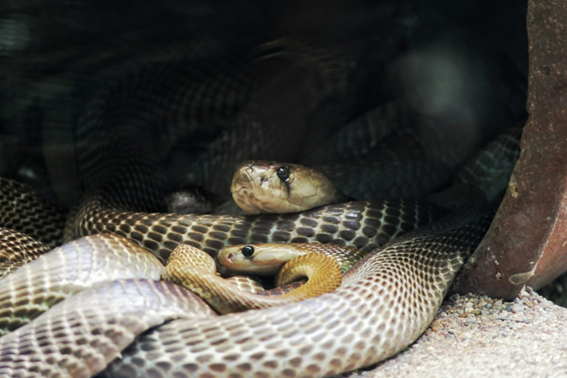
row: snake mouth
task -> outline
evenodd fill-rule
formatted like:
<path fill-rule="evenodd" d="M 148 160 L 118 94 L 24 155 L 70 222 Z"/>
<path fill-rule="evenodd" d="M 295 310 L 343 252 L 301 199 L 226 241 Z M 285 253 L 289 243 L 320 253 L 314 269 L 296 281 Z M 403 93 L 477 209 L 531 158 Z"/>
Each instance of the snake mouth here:
<path fill-rule="evenodd" d="M 226 262 L 232 262 L 234 256 L 232 252 L 227 255 L 225 255 L 219 252 L 219 253 L 216 258 L 219 264 L 224 266 Z"/>

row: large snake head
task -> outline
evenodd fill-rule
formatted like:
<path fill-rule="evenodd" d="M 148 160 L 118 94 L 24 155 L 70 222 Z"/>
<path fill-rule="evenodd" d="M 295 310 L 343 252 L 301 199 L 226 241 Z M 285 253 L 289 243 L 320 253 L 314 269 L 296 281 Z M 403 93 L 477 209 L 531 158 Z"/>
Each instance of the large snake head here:
<path fill-rule="evenodd" d="M 345 199 L 342 194 L 325 175 L 313 169 L 296 164 L 264 161 L 245 161 L 239 165 L 233 177 L 231 188 L 233 198 L 240 208 L 250 214 L 273 213 L 288 213 L 304 211 L 316 207 L 338 202 Z"/>

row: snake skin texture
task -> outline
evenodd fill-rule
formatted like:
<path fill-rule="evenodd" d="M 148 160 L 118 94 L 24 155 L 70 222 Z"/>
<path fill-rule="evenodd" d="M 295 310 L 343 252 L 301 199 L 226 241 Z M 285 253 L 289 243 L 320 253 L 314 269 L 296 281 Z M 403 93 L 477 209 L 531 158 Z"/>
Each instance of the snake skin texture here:
<path fill-rule="evenodd" d="M 265 291 L 265 289 L 262 283 L 256 279 L 248 276 L 236 276 L 230 277 L 224 280 L 233 285 L 236 289 L 253 293 L 259 293 Z"/>
<path fill-rule="evenodd" d="M 29 322 L 60 301 L 85 288 L 104 281 L 131 278 L 143 278 L 159 280 L 164 266 L 152 255 L 131 241 L 112 235 L 102 234 L 78 239 L 55 249 L 17 270 L 0 281 L 0 334 L 4 334 Z"/>
<path fill-rule="evenodd" d="M 65 222 L 65 211 L 61 208 L 47 199 L 36 190 L 26 185 L 18 183 L 12 180 L 2 178 L 0 181 L 0 205 L 3 210 L 0 214 L 0 224 L 3 228 L 15 230 L 19 232 L 24 233 L 50 247 L 60 245 L 62 241 Z"/>
<path fill-rule="evenodd" d="M 510 128 L 499 135 L 475 157 L 462 166 L 456 174 L 454 180 L 455 183 L 464 183 L 478 186 L 486 195 L 489 202 L 493 202 L 501 196 L 503 192 L 502 188 L 507 187 L 510 174 L 520 154 L 520 141 L 522 130 L 522 126 L 510 127 Z"/>
<path fill-rule="evenodd" d="M 115 280 L 98 284 L 56 305 L 48 312 L 32 323 L 13 332 L 0 339 L 0 376 L 23 377 L 56 377 L 67 376 L 88 378 L 102 369 L 111 361 L 120 356 L 120 351 L 132 342 L 137 334 L 149 328 L 175 318 L 195 316 L 209 317 L 213 315 L 211 310 L 190 292 L 178 286 L 152 280 Z"/>
<path fill-rule="evenodd" d="M 450 180 L 453 171 L 459 164 L 459 160 L 463 159 L 467 154 L 450 158 L 443 152 L 439 157 L 435 149 L 424 146 L 421 138 L 415 130 L 409 129 L 384 140 L 375 147 L 375 154 L 359 158 L 353 161 L 349 161 L 328 165 L 317 165 L 313 167 L 320 171 L 336 184 L 338 189 L 347 195 L 358 199 L 399 197 L 419 197 L 426 193 L 432 193 L 439 189 Z M 380 172 L 379 176 L 374 172 Z"/>
<path fill-rule="evenodd" d="M 0 228 L 0 278 L 1 278 L 21 266 L 33 260 L 47 252 L 52 248 L 38 241 L 23 233 L 13 231 L 8 229 Z"/>
<path fill-rule="evenodd" d="M 304 243 L 315 242 L 355 246 L 365 251 L 370 251 L 401 234 L 423 226 L 447 213 L 443 209 L 429 202 L 409 199 L 393 199 L 391 200 L 358 201 L 332 205 L 300 213 L 278 215 L 238 216 L 153 214 L 122 212 L 107 210 L 93 211 L 93 217 L 82 220 L 82 234 L 109 232 L 137 241 L 165 262 L 173 249 L 183 242 L 203 250 L 214 257 L 224 246 L 247 243 L 286 242 Z"/>
<path fill-rule="evenodd" d="M 101 234 L 83 238 L 65 245 L 50 252 L 6 277 L 0 284 L 7 286 L 2 291 L 5 297 L 0 307 L 9 311 L 4 317 L 8 329 L 17 328 L 70 294 L 84 287 L 90 276 L 92 283 L 121 278 L 129 274 L 127 270 L 133 270 L 131 277 L 145 277 L 156 280 L 163 268 L 156 258 L 141 249 L 139 253 L 126 252 L 127 249 L 136 247 L 135 243 L 114 235 Z M 358 227 L 381 236 L 386 241 L 388 235 L 411 230 L 434 218 L 432 213 L 437 207 L 430 205 L 425 207 L 423 201 L 382 201 L 382 212 L 377 208 L 367 208 L 356 202 L 350 203 L 351 207 L 347 205 L 335 205 L 319 210 L 330 219 L 329 209 L 339 209 L 335 216 L 343 216 L 342 222 L 349 224 L 356 223 Z M 27 348 L 30 332 L 24 331 L 29 329 L 34 337 L 42 337 L 34 333 L 46 326 L 49 333 L 62 338 L 61 342 L 50 339 L 56 345 L 68 343 L 75 345 L 76 341 L 66 330 L 56 334 L 50 331 L 51 317 L 55 316 L 56 322 L 75 325 L 68 319 L 76 317 L 73 311 L 83 312 L 82 308 L 68 307 L 65 300 L 50 311 L 37 318 L 20 331 L 13 332 L 6 336 L 7 343 L 5 348 L 0 347 L 0 372 L 21 377 L 34 376 L 35 370 L 24 374 L 22 366 L 30 366 L 26 357 L 19 358 L 21 350 Z M 39 363 L 41 374 L 53 371 L 54 375 L 70 372 L 74 374 L 76 368 L 82 372 L 85 368 L 77 368 L 77 362 L 69 359 L 47 358 Z M 37 349 L 32 345 L 30 351 L 24 353 L 45 355 L 52 353 L 57 356 L 64 355 L 75 349 L 40 349 L 46 346 L 40 342 Z M 86 307 L 89 302 L 93 307 L 83 311 L 104 311 L 110 307 L 100 306 L 98 300 L 89 297 L 88 299 L 74 299 Z M 374 227 L 364 226 L 364 218 L 355 210 L 368 212 L 368 219 L 374 220 Z M 91 295 L 89 291 L 83 291 L 69 298 L 83 297 Z M 281 217 L 297 216 L 297 214 L 288 214 L 270 218 L 282 222 Z M 356 234 L 353 230 L 345 230 L 347 235 L 355 239 Z M 32 303 L 38 304 L 27 313 L 22 311 L 30 307 Z M 23 292 L 24 303 L 21 298 L 15 302 L 19 292 Z M 79 347 L 77 354 L 88 353 Z M 59 319 L 59 313 L 63 316 L 67 316 L 65 321 Z M 118 256 L 128 254 L 126 261 Z M 16 325 L 11 322 L 14 318 L 18 318 Z M 89 326 L 82 322 L 80 327 Z M 102 296 L 101 303 L 107 300 Z M 87 331 L 78 331 L 82 335 Z M 274 221 L 271 226 L 278 225 Z M 109 321 L 114 322 L 122 323 L 117 320 Z M 112 319 L 119 315 L 113 314 Z M 381 227 L 376 229 L 378 223 Z"/>
<path fill-rule="evenodd" d="M 347 276 L 338 291 L 292 305 L 206 319 L 172 321 L 141 335 L 133 345 L 123 351 L 122 358 L 111 363 L 103 376 L 110 377 L 200 377 L 313 377 L 332 376 L 380 361 L 393 355 L 413 342 L 425 329 L 433 319 L 456 273 L 484 235 L 491 221 L 492 216 L 484 216 L 464 227 L 438 236 L 419 239 L 393 246 L 372 255 L 352 274 Z"/>

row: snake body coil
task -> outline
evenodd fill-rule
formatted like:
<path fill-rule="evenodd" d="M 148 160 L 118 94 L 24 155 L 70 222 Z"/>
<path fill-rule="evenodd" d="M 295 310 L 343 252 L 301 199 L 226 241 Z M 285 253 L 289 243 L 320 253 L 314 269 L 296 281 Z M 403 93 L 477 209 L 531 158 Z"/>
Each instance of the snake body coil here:
<path fill-rule="evenodd" d="M 46 301 L 35 297 L 49 287 L 65 296 L 78 290 L 77 281 L 57 275 L 96 277 L 105 274 L 109 280 L 70 296 L 24 326 L 0 338 L 0 377 L 87 377 L 100 372 L 107 377 L 310 377 L 331 376 L 369 365 L 390 357 L 409 345 L 429 326 L 458 270 L 482 238 L 490 222 L 490 216 L 480 216 L 481 205 L 461 219 L 465 226 L 438 230 L 378 249 L 399 235 L 416 230 L 447 214 L 447 210 L 426 201 L 401 199 L 346 202 L 294 214 L 249 216 L 185 215 L 161 213 L 166 184 L 158 168 L 163 157 L 152 147 L 168 138 L 155 136 L 156 124 L 172 119 L 166 110 L 175 109 L 184 115 L 188 106 L 201 111 L 187 122 L 194 127 L 197 121 L 212 124 L 230 113 L 233 123 L 207 151 L 194 178 L 205 187 L 226 196 L 230 175 L 236 163 L 249 159 L 293 160 L 300 149 L 292 143 L 303 135 L 307 120 L 315 119 L 322 100 L 344 88 L 344 72 L 316 70 L 320 67 L 307 59 L 300 59 L 273 75 L 265 75 L 287 59 L 285 55 L 269 61 L 262 74 L 243 86 L 246 93 L 216 92 L 217 64 L 197 64 L 191 69 L 178 64 L 183 81 L 197 83 L 185 92 L 173 92 L 167 69 L 155 70 L 156 76 L 143 75 L 143 70 L 99 94 L 87 108 L 76 133 L 79 170 L 85 195 L 66 234 L 83 238 L 45 255 L 0 281 L 7 291 L 0 303 L 12 308 Z M 161 268 L 143 268 L 124 277 L 105 272 L 106 266 L 120 267 L 130 265 L 133 252 L 124 250 L 124 243 L 141 245 L 151 251 L 149 260 L 165 262 L 174 248 L 186 243 L 215 256 L 223 246 L 271 241 L 336 243 L 374 252 L 348 271 L 338 291 L 289 305 L 217 317 L 189 292 L 170 284 L 153 282 Z M 430 181 L 422 187 L 431 190 L 445 184 L 449 175 L 471 152 L 452 144 L 454 150 L 463 153 L 450 164 L 440 157 L 441 169 L 433 173 L 431 165 L 420 160 L 438 154 L 425 151 L 412 139 L 412 150 L 421 174 Z M 82 248 L 85 243 L 94 252 L 107 246 L 115 253 L 108 259 L 56 257 L 67 249 Z M 151 91 L 166 92 L 170 108 L 154 112 L 144 106 Z M 0 320 L 7 330 L 17 327 L 12 320 L 20 315 L 28 321 L 34 316 L 17 309 Z M 373 165 L 395 161 L 393 153 L 386 153 Z M 15 300 L 11 295 L 19 291 L 27 293 L 26 301 Z M 231 76 L 237 81 L 252 74 L 244 69 L 245 74 Z M 406 185 L 407 172 L 401 172 L 401 186 Z M 360 191 L 364 185 L 356 181 L 354 192 Z M 50 268 L 59 263 L 64 269 Z"/>
<path fill-rule="evenodd" d="M 232 376 L 244 377 L 256 374 L 263 376 L 317 377 L 332 376 L 380 361 L 393 355 L 410 344 L 423 332 L 433 319 L 453 279 L 465 260 L 480 241 L 492 217 L 484 217 L 477 222 L 440 236 L 421 239 L 394 246 L 373 255 L 360 266 L 354 274 L 347 276 L 336 292 L 287 306 L 207 319 L 173 321 L 142 335 L 135 344 L 125 350 L 122 359 L 114 361 L 107 370 L 108 377 L 142 377 L 149 373 L 157 377 L 177 376 L 182 377 Z"/>

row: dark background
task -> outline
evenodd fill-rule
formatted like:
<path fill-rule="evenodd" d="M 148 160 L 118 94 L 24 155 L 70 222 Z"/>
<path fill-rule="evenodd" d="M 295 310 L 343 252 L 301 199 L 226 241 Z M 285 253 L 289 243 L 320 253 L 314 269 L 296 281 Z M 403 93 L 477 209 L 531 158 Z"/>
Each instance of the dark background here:
<path fill-rule="evenodd" d="M 424 90 L 427 100 L 429 88 L 445 85 L 429 78 L 439 76 L 450 82 L 451 72 L 436 66 L 436 57 L 448 57 L 461 68 L 466 96 L 462 101 L 472 114 L 486 123 L 513 123 L 525 112 L 527 66 L 526 1 L 499 2 L 470 0 L 402 1 L 291 1 L 271 2 L 242 0 L 230 1 L 139 0 L 135 1 L 79 0 L 7 0 L 0 2 L 0 175 L 42 186 L 49 181 L 44 165 L 42 148 L 66 148 L 64 144 L 49 145 L 42 131 L 47 125 L 64 133 L 75 124 L 85 105 L 97 90 L 106 86 L 117 77 L 150 61 L 167 59 L 178 54 L 192 54 L 197 57 L 226 56 L 285 36 L 301 36 L 339 44 L 350 52 L 352 79 L 357 85 L 357 100 L 352 118 L 403 92 Z M 407 56 L 417 56 L 418 64 L 403 75 Z"/>

